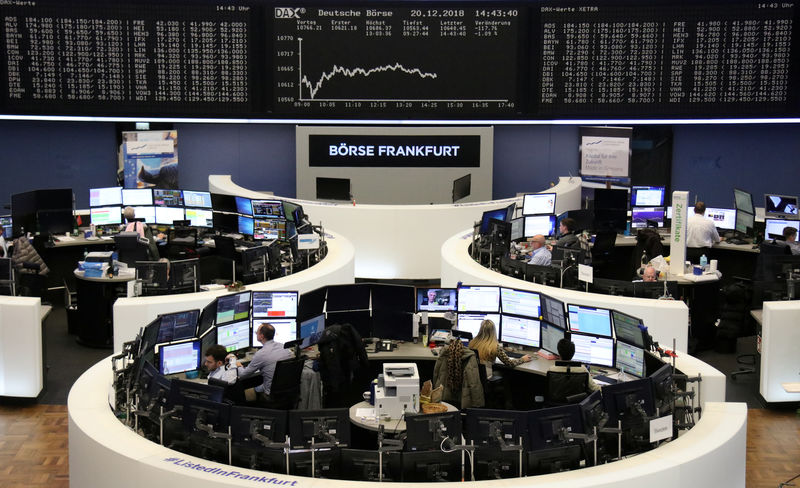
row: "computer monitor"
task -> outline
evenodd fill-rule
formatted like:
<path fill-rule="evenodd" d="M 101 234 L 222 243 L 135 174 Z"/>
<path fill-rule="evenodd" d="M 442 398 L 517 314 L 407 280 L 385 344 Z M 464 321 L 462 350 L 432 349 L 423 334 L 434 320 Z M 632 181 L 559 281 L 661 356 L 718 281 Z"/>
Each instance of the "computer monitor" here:
<path fill-rule="evenodd" d="M 767 218 L 765 221 L 765 237 L 770 238 L 773 236 L 781 236 L 781 240 L 783 237 L 783 229 L 788 226 L 796 229 L 800 234 L 800 220 L 791 220 Z"/>
<path fill-rule="evenodd" d="M 162 343 L 193 338 L 197 329 L 197 325 L 200 312 L 199 310 L 190 310 L 188 311 L 177 312 L 160 315 L 160 324 L 157 342 Z"/>
<path fill-rule="evenodd" d="M 198 337 L 202 337 L 215 323 L 217 309 L 217 305 L 216 300 L 211 300 L 203 309 L 200 315 L 198 329 L 197 333 Z"/>
<path fill-rule="evenodd" d="M 453 288 L 416 288 L 416 311 L 423 312 L 457 311 L 457 290 Z"/>
<path fill-rule="evenodd" d="M 303 349 L 315 345 L 319 340 L 325 328 L 325 318 L 324 313 L 300 322 L 299 329 L 299 338 L 303 340 L 300 346 Z"/>
<path fill-rule="evenodd" d="M 602 229 L 609 228 L 617 230 L 624 230 L 627 225 L 628 190 L 624 189 L 594 189 L 594 225 L 595 229 Z"/>
<path fill-rule="evenodd" d="M 137 261 L 135 264 L 136 279 L 142 281 L 142 291 L 145 296 L 151 291 L 166 289 L 168 285 L 168 271 L 169 263 L 160 261 Z"/>
<path fill-rule="evenodd" d="M 402 285 L 384 284 L 375 283 L 371 285 L 371 307 L 373 311 L 379 310 L 385 312 L 395 312 L 414 313 L 416 310 L 416 297 L 414 287 Z"/>
<path fill-rule="evenodd" d="M 654 222 L 656 227 L 664 227 L 664 207 L 633 207 L 631 210 L 631 228 L 641 228 L 652 227 Z"/>
<path fill-rule="evenodd" d="M 327 287 L 323 287 L 300 294 L 298 302 L 298 317 L 302 320 L 316 316 L 324 312 L 325 304 L 327 293 Z"/>
<path fill-rule="evenodd" d="M 326 200 L 349 201 L 351 198 L 351 183 L 349 178 L 338 178 L 316 177 L 316 199 L 321 200 Z"/>
<path fill-rule="evenodd" d="M 253 236 L 254 232 L 254 219 L 251 217 L 243 216 L 239 215 L 237 219 L 237 233 L 247 236 Z"/>
<path fill-rule="evenodd" d="M 255 199 L 251 200 L 252 210 L 252 215 L 257 218 L 280 219 L 284 219 L 283 206 L 283 202 L 280 200 L 266 200 Z"/>
<path fill-rule="evenodd" d="M 212 325 L 206 332 L 200 334 L 201 346 L 201 350 L 204 355 L 212 345 L 218 344 L 217 339 L 217 332 L 216 327 Z"/>
<path fill-rule="evenodd" d="M 330 312 L 339 311 L 365 310 L 370 308 L 370 285 L 364 284 L 351 284 L 349 285 L 343 285 L 329 286 L 327 292 L 326 311 Z"/>
<path fill-rule="evenodd" d="M 231 418 L 230 422 L 232 441 L 238 444 L 250 444 L 255 447 L 263 447 L 262 441 L 255 436 L 261 437 L 269 441 L 279 443 L 284 442 L 288 431 L 288 411 L 258 407 L 236 406 L 231 407 Z"/>
<path fill-rule="evenodd" d="M 0 236 L 7 240 L 11 239 L 13 235 L 13 227 L 12 218 L 9 214 L 4 216 L 0 216 Z"/>
<path fill-rule="evenodd" d="M 159 371 L 161 375 L 180 373 L 199 369 L 201 362 L 201 353 L 200 349 L 201 345 L 199 339 L 191 341 L 173 344 L 167 344 L 160 347 L 159 352 Z"/>
<path fill-rule="evenodd" d="M 43 235 L 51 235 L 68 233 L 72 231 L 74 222 L 73 217 L 73 212 L 72 208 L 63 208 L 61 209 L 37 210 L 36 215 L 36 231 Z"/>
<path fill-rule="evenodd" d="M 239 293 L 221 296 L 217 298 L 217 313 L 215 323 L 218 325 L 236 321 L 248 320 L 250 316 L 251 304 L 251 291 L 245 291 Z"/>
<path fill-rule="evenodd" d="M 406 422 L 406 451 L 422 451 L 434 449 L 439 450 L 442 442 L 446 438 L 452 439 L 455 444 L 459 444 L 462 431 L 461 414 L 457 411 L 449 412 L 415 415 L 407 414 L 405 418 Z"/>
<path fill-rule="evenodd" d="M 465 438 L 478 446 L 489 446 L 496 447 L 508 445 L 518 445 L 524 442 L 527 435 L 527 424 L 528 417 L 527 412 L 512 410 L 502 410 L 478 408 L 466 408 Z"/>
<path fill-rule="evenodd" d="M 629 374 L 638 378 L 642 378 L 645 374 L 644 350 L 640 347 L 628 344 L 619 340 L 616 344 L 616 368 L 624 373 Z"/>
<path fill-rule="evenodd" d="M 172 225 L 176 221 L 185 220 L 185 215 L 184 208 L 180 207 L 155 206 L 155 216 L 156 224 L 161 225 Z"/>
<path fill-rule="evenodd" d="M 554 214 L 555 210 L 556 197 L 557 193 L 538 193 L 536 194 L 526 194 L 523 198 L 523 206 L 522 215 L 525 216 L 549 214 Z"/>
<path fill-rule="evenodd" d="M 672 411 L 672 402 L 674 398 L 673 383 L 673 370 L 671 364 L 663 364 L 654 372 L 648 377 L 653 387 L 654 397 L 660 415 Z"/>
<path fill-rule="evenodd" d="M 341 479 L 356 481 L 376 482 L 380 480 L 390 482 L 398 482 L 402 480 L 403 471 L 402 454 L 398 452 L 384 452 L 381 458 L 376 450 L 341 449 Z"/>
<path fill-rule="evenodd" d="M 540 335 L 540 320 L 533 318 L 509 315 L 504 312 L 501 316 L 501 320 L 499 336 L 499 341 L 509 344 L 537 348 L 541 346 Z"/>
<path fill-rule="evenodd" d="M 367 309 L 365 310 L 331 312 L 326 312 L 326 327 L 339 324 L 350 324 L 358 333 L 362 338 L 371 336 L 372 330 L 372 318 L 371 311 Z"/>
<path fill-rule="evenodd" d="M 524 217 L 524 237 L 532 237 L 536 235 L 551 236 L 556 235 L 556 216 L 552 215 L 541 215 L 537 216 L 528 216 Z"/>
<path fill-rule="evenodd" d="M 580 407 L 576 404 L 561 406 L 528 411 L 528 449 L 532 451 L 549 448 L 572 443 L 572 441 L 564 437 L 565 432 L 584 433 L 582 414 Z"/>
<path fill-rule="evenodd" d="M 135 217 L 138 219 L 143 219 L 144 223 L 148 225 L 155 225 L 156 221 L 155 206 L 134 206 Z"/>
<path fill-rule="evenodd" d="M 453 181 L 452 194 L 452 204 L 470 195 L 471 191 L 471 174 L 468 174 L 459 178 L 458 178 Z"/>
<path fill-rule="evenodd" d="M 90 207 L 96 207 L 119 206 L 123 204 L 122 193 L 122 187 L 108 187 L 106 188 L 95 188 L 89 190 L 89 203 Z"/>
<path fill-rule="evenodd" d="M 315 410 L 290 410 L 289 415 L 289 430 L 292 448 L 306 448 L 310 446 L 312 438 L 316 444 L 323 443 L 332 443 L 340 447 L 347 447 L 350 443 L 350 420 L 347 408 L 331 408 Z"/>
<path fill-rule="evenodd" d="M 456 482 L 462 480 L 461 472 L 462 468 L 461 454 L 458 452 L 443 452 L 439 450 L 427 451 L 405 452 L 402 455 L 403 471 L 403 482 L 436 482 L 451 481 Z"/>
<path fill-rule="evenodd" d="M 273 218 L 268 219 L 260 218 L 256 218 L 252 219 L 253 225 L 252 233 L 254 240 L 286 240 L 287 225 L 287 221 L 283 219 Z"/>
<path fill-rule="evenodd" d="M 649 377 L 626 382 L 621 382 L 610 385 L 606 385 L 601 388 L 604 406 L 609 418 L 608 425 L 616 425 L 618 421 L 622 419 L 623 427 L 633 422 L 642 421 L 641 414 L 642 410 L 648 416 L 653 416 L 655 412 L 655 402 L 652 383 Z"/>
<path fill-rule="evenodd" d="M 413 313 L 373 310 L 372 315 L 372 327 L 371 336 L 383 339 L 388 339 L 409 342 L 413 341 Z"/>
<path fill-rule="evenodd" d="M 753 229 L 755 220 L 753 214 L 747 213 L 743 211 L 736 211 L 736 217 L 735 230 L 736 232 L 750 236 L 753 234 Z"/>
<path fill-rule="evenodd" d="M 298 292 L 294 291 L 254 291 L 252 295 L 252 311 L 254 319 L 297 317 Z"/>
<path fill-rule="evenodd" d="M 213 211 L 209 209 L 195 208 L 187 208 L 185 210 L 185 219 L 190 221 L 190 226 L 196 227 L 211 228 L 213 227 Z"/>
<path fill-rule="evenodd" d="M 184 202 L 181 190 L 169 189 L 153 189 L 153 204 L 157 206 L 178 207 L 184 207 Z"/>
<path fill-rule="evenodd" d="M 645 345 L 644 332 L 642 328 L 642 320 L 636 317 L 614 310 L 612 315 L 617 342 L 621 341 L 643 348 Z"/>
<path fill-rule="evenodd" d="M 541 307 L 540 296 L 537 292 L 508 288 L 503 287 L 500 289 L 501 303 L 501 312 L 511 314 L 537 318 L 541 317 Z"/>
<path fill-rule="evenodd" d="M 210 209 L 212 206 L 211 193 L 204 191 L 199 191 L 183 190 L 183 195 L 184 205 L 187 207 L 194 207 Z"/>
<path fill-rule="evenodd" d="M 765 194 L 765 217 L 791 218 L 798 219 L 798 200 L 797 196 Z"/>
<path fill-rule="evenodd" d="M 489 224 L 491 219 L 496 219 L 502 221 L 506 221 L 507 211 L 506 207 L 501 209 L 489 210 L 483 212 L 480 225 L 479 234 L 486 235 L 490 233 L 490 228 Z"/>
<path fill-rule="evenodd" d="M 736 214 L 736 209 L 716 208 L 707 207 L 703 217 L 712 220 L 717 228 L 723 230 L 735 230 Z"/>
<path fill-rule="evenodd" d="M 239 216 L 232 213 L 221 213 L 213 210 L 212 220 L 213 218 L 213 229 L 222 233 L 235 233 L 239 231 L 238 220 Z"/>
<path fill-rule="evenodd" d="M 744 190 L 740 189 L 734 188 L 734 197 L 735 207 L 737 210 L 751 214 L 755 213 L 752 197 L 750 193 Z"/>
<path fill-rule="evenodd" d="M 251 329 L 249 319 L 217 326 L 217 343 L 225 347 L 228 352 L 232 352 L 243 349 L 246 349 L 251 346 Z"/>
<path fill-rule="evenodd" d="M 500 318 L 500 314 L 484 313 L 465 313 L 459 312 L 457 315 L 457 330 L 471 333 L 473 338 L 477 336 L 480 330 L 481 323 L 485 320 L 491 320 L 495 325 L 496 333 L 499 334 Z"/>
<path fill-rule="evenodd" d="M 615 354 L 614 341 L 611 337 L 604 337 L 586 334 L 572 333 L 571 340 L 575 346 L 575 353 L 572 359 L 574 361 L 593 365 L 609 367 L 614 367 Z"/>
<path fill-rule="evenodd" d="M 253 216 L 252 200 L 246 197 L 235 196 L 235 200 L 236 208 L 236 212 L 242 215 L 249 216 Z"/>
<path fill-rule="evenodd" d="M 541 307 L 540 307 L 542 319 L 564 330 L 567 330 L 567 322 L 564 309 L 564 303 L 561 301 L 547 295 L 541 294 L 540 299 Z"/>
<path fill-rule="evenodd" d="M 525 217 L 519 217 L 510 221 L 511 225 L 510 239 L 513 241 L 518 241 L 524 238 L 524 227 Z"/>
<path fill-rule="evenodd" d="M 259 319 L 254 317 L 253 322 L 251 343 L 252 347 L 259 348 L 263 345 L 257 340 L 257 333 L 262 324 L 269 323 L 274 327 L 275 331 L 274 341 L 280 343 L 284 343 L 297 340 L 297 322 L 295 318 L 263 318 Z"/>
<path fill-rule="evenodd" d="M 113 206 L 109 207 L 94 207 L 90 209 L 90 213 L 91 223 L 96 226 L 119 225 L 122 223 L 122 215 L 120 206 Z"/>
<path fill-rule="evenodd" d="M 578 332 L 607 337 L 612 337 L 612 324 L 611 311 L 608 309 L 596 307 L 567 304 L 570 332 Z"/>
<path fill-rule="evenodd" d="M 211 193 L 211 197 L 212 207 L 215 212 L 220 212 L 237 213 L 237 207 L 235 197 L 232 195 L 223 194 Z"/>
<path fill-rule="evenodd" d="M 122 206 L 153 206 L 153 196 L 151 188 L 122 188 Z"/>
<path fill-rule="evenodd" d="M 665 187 L 661 186 L 631 186 L 631 207 L 663 207 L 665 198 Z"/>
<path fill-rule="evenodd" d="M 463 286 L 457 289 L 457 306 L 459 312 L 476 312 L 499 313 L 500 309 L 500 288 L 496 286 Z"/>
<path fill-rule="evenodd" d="M 215 402 L 222 402 L 224 395 L 224 388 L 220 386 L 180 379 L 172 379 L 167 404 L 171 406 L 176 404 L 182 398 L 195 398 Z"/>

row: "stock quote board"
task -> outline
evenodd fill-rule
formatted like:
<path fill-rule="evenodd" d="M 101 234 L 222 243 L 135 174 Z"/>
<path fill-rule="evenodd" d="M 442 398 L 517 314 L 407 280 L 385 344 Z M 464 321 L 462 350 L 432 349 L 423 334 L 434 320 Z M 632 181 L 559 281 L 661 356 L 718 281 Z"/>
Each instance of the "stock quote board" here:
<path fill-rule="evenodd" d="M 800 117 L 797 9 L 793 2 L 762 2 L 735 0 L 551 0 L 520 2 L 314 2 L 172 0 L 158 3 L 151 0 L 0 0 L 0 114 L 298 119 L 502 119 L 725 118 Z"/>

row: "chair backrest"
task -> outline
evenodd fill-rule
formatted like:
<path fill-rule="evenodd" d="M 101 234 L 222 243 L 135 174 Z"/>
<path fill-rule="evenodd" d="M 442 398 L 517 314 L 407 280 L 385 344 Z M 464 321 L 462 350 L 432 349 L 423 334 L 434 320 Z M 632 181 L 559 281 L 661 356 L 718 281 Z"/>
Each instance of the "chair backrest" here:
<path fill-rule="evenodd" d="M 234 240 L 232 237 L 216 235 L 214 237 L 215 246 L 217 254 L 225 258 L 229 259 L 236 260 L 236 253 Z"/>
<path fill-rule="evenodd" d="M 602 255 L 607 255 L 614 249 L 617 235 L 615 231 L 597 231 L 592 249 L 592 256 L 594 257 Z"/>
<path fill-rule="evenodd" d="M 11 258 L 0 258 L 0 295 L 15 295 L 15 287 L 14 272 Z"/>
<path fill-rule="evenodd" d="M 294 409 L 299 401 L 301 377 L 305 361 L 305 358 L 292 358 L 277 362 L 271 385 L 270 397 L 273 408 Z"/>
<path fill-rule="evenodd" d="M 134 266 L 136 261 L 146 261 L 150 259 L 149 252 L 149 247 L 148 243 L 141 239 L 137 232 L 133 231 L 124 231 L 113 236 L 114 241 L 118 252 L 118 260 L 125 263 L 130 267 Z"/>
<path fill-rule="evenodd" d="M 545 403 L 551 406 L 563 405 L 572 403 L 576 403 L 583 399 L 589 392 L 588 384 L 589 378 L 589 373 L 585 371 L 569 372 L 565 372 L 547 371 L 547 389 L 545 397 Z"/>

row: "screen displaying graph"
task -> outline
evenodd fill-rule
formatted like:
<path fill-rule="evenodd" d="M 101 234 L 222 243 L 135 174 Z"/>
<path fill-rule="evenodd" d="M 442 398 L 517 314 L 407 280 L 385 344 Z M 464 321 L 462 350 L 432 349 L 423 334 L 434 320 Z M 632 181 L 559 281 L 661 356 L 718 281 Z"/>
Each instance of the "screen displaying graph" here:
<path fill-rule="evenodd" d="M 317 7 L 275 8 L 273 13 L 274 105 L 277 112 L 296 113 L 362 114 L 379 113 L 463 114 L 504 113 L 511 115 L 519 111 L 518 89 L 520 85 L 517 67 L 522 12 L 514 8 L 425 8 L 421 4 L 419 8 Z"/>

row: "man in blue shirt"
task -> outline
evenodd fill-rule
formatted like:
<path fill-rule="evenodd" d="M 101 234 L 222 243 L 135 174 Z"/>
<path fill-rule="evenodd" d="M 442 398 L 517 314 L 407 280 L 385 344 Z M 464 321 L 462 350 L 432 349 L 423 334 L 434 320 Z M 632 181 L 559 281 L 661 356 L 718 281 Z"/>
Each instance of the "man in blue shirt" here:
<path fill-rule="evenodd" d="M 263 393 L 269 396 L 273 377 L 277 362 L 285 359 L 289 359 L 293 356 L 288 349 L 284 349 L 283 343 L 274 342 L 275 329 L 270 323 L 263 323 L 257 331 L 257 339 L 262 345 L 261 349 L 255 353 L 251 362 L 247 367 L 242 367 L 241 363 L 237 362 L 238 371 L 239 377 L 245 377 L 260 373 L 263 378 L 263 383 L 255 388 L 256 392 Z"/>
<path fill-rule="evenodd" d="M 536 235 L 531 238 L 531 248 L 532 246 L 531 258 L 528 263 L 543 266 L 549 266 L 551 263 L 551 252 L 545 247 L 545 239 L 543 235 Z"/>

